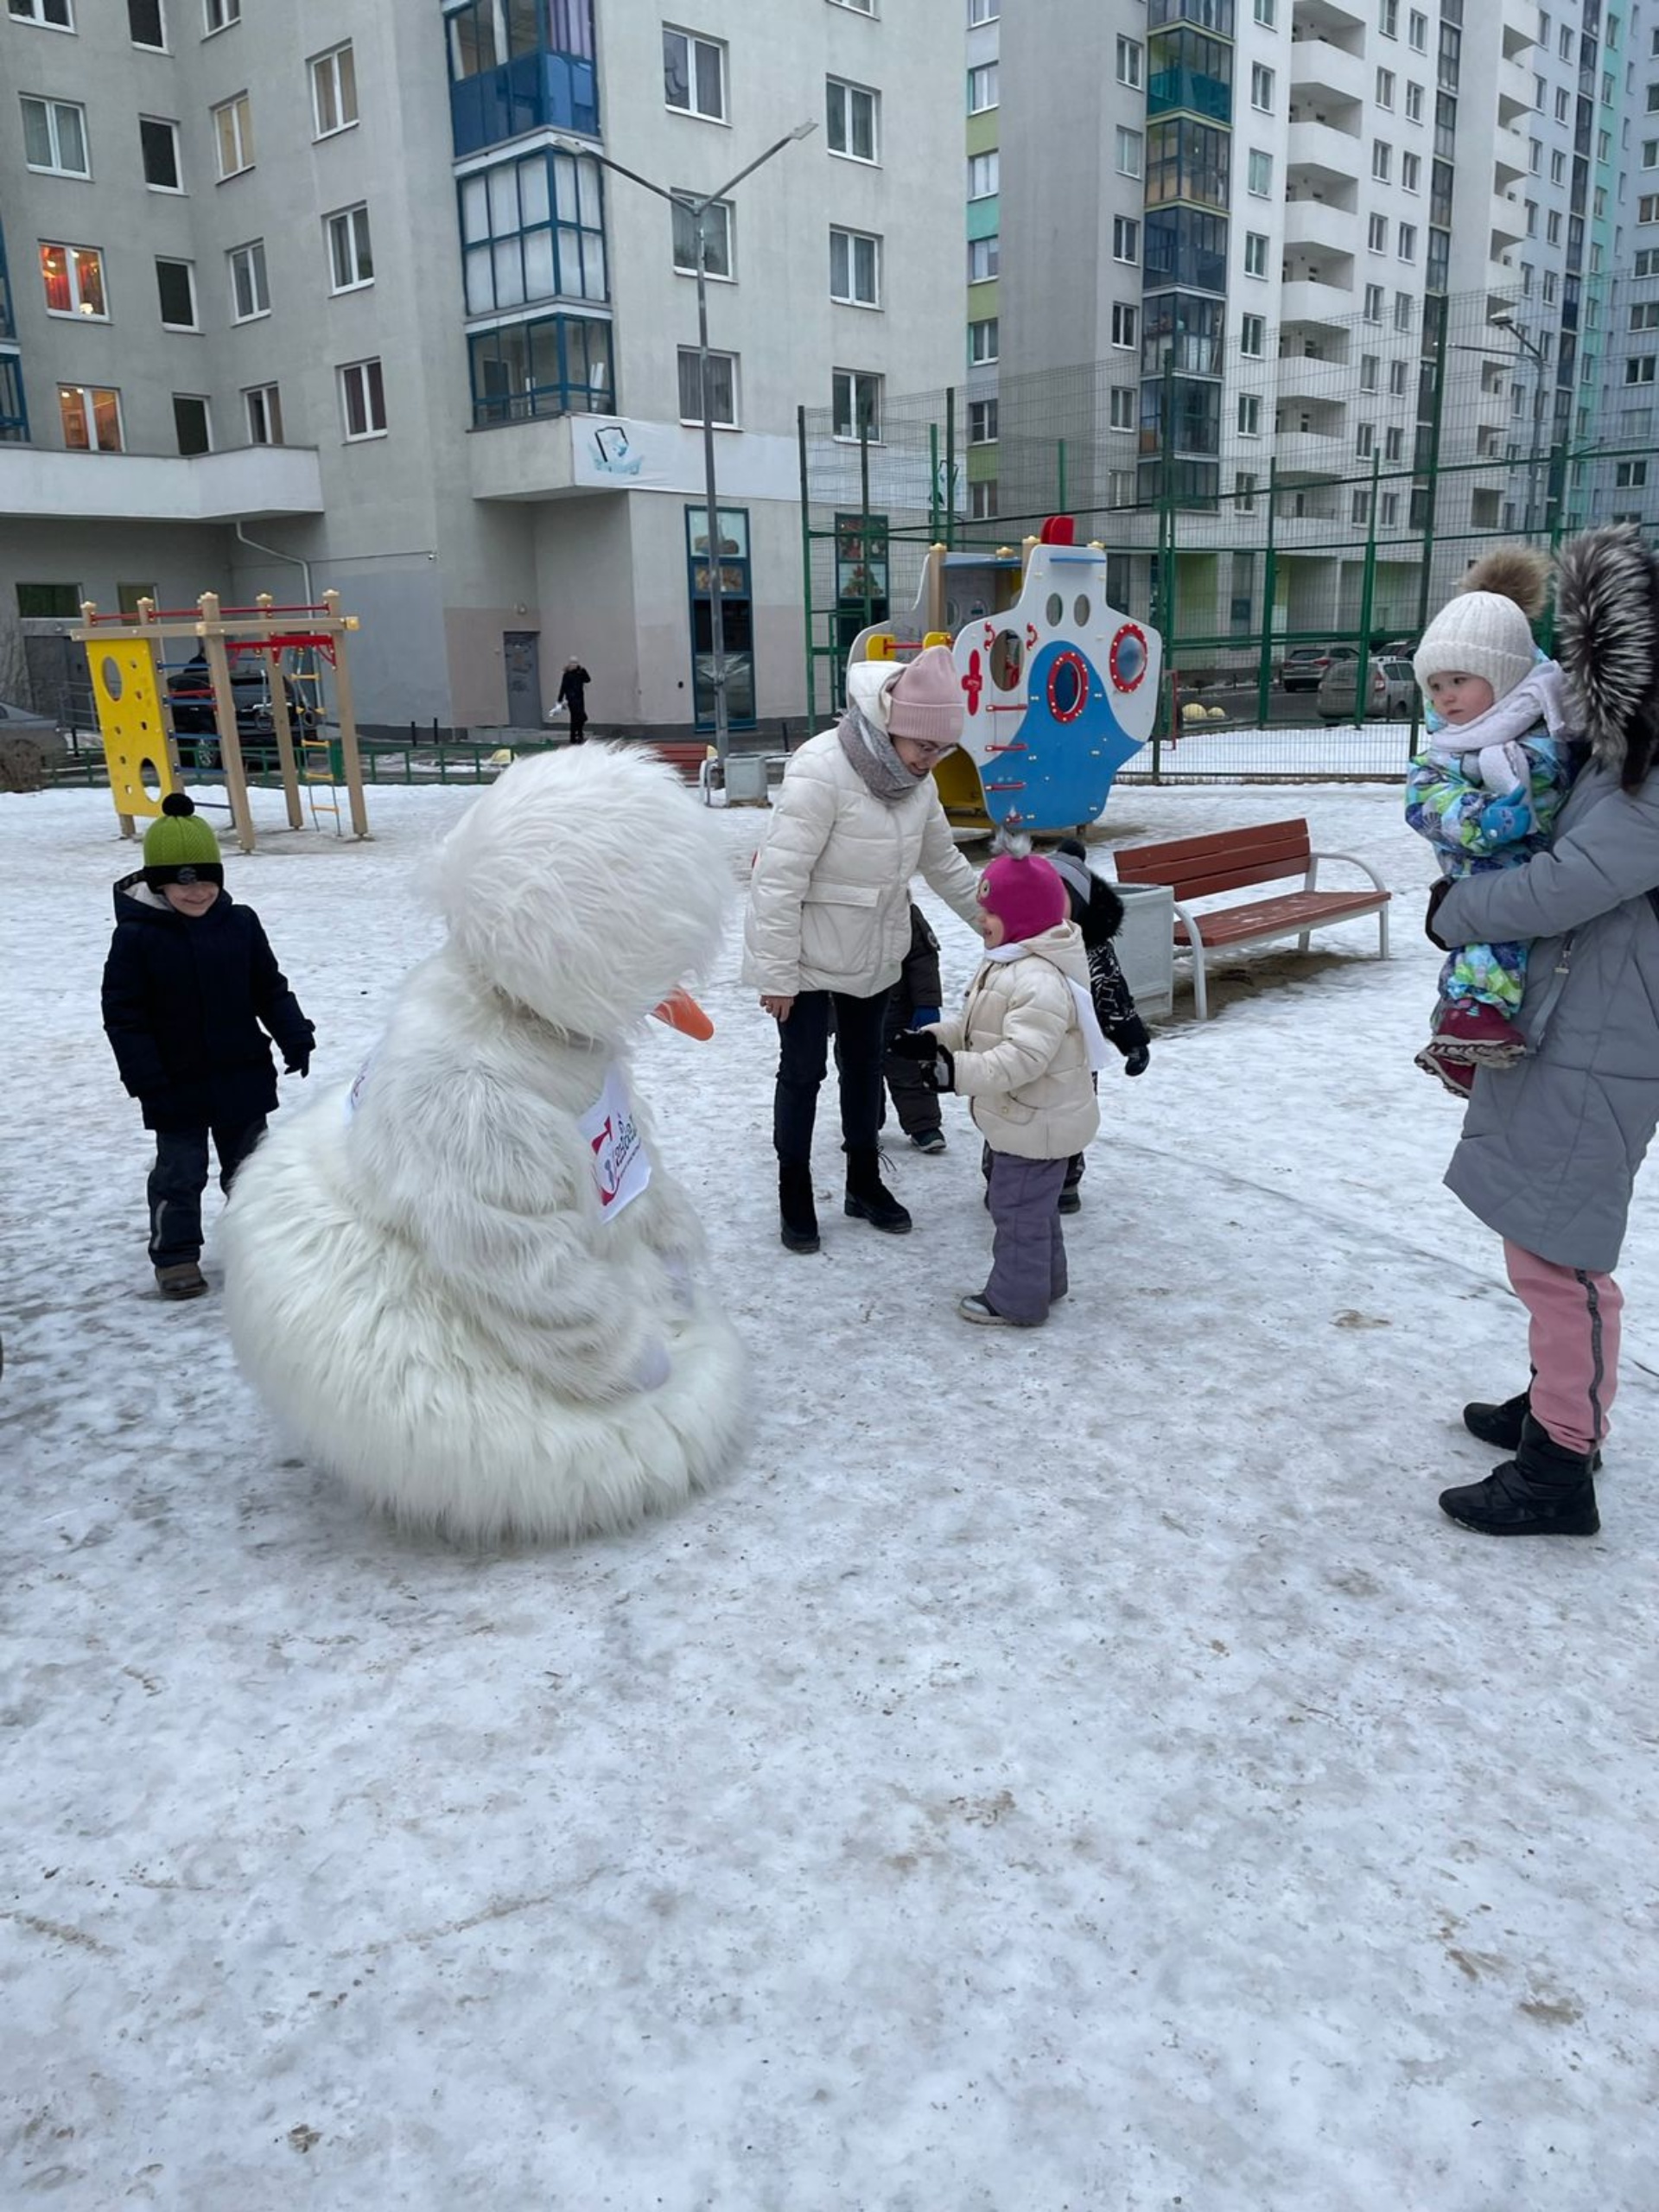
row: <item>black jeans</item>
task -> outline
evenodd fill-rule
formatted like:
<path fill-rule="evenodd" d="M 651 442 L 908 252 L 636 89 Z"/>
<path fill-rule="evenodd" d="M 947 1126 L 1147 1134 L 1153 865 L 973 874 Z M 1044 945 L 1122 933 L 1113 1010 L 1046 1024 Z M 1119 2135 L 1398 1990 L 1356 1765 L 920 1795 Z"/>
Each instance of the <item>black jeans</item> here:
<path fill-rule="evenodd" d="M 209 1128 L 156 1132 L 156 1159 L 147 1182 L 150 1226 L 149 1253 L 152 1265 L 159 1268 L 199 1260 L 202 1242 L 200 1198 L 207 1180 Z M 210 1132 L 219 1161 L 220 1187 L 228 1194 L 239 1166 L 266 1133 L 267 1122 L 264 1117 L 232 1128 L 213 1127 Z"/>
<path fill-rule="evenodd" d="M 876 1147 L 883 1111 L 884 1020 L 888 993 L 866 998 L 814 990 L 798 995 L 788 1019 L 779 1025 L 780 1057 L 774 1103 L 774 1144 L 780 1160 L 805 1164 L 810 1158 L 817 1096 L 827 1070 L 830 1026 L 832 1004 L 837 1044 L 842 1135 L 849 1152 Z"/>

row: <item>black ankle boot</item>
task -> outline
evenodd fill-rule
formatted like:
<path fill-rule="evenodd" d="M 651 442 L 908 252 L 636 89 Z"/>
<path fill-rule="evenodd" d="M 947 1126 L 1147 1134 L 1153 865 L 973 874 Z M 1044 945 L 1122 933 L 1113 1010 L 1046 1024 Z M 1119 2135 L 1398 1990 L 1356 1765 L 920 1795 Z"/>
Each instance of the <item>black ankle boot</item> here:
<path fill-rule="evenodd" d="M 1564 1449 L 1528 1414 L 1515 1458 L 1501 1464 L 1483 1482 L 1447 1490 L 1439 1498 L 1442 1510 L 1460 1525 L 1493 1535 L 1549 1534 L 1593 1535 L 1600 1528 L 1592 1473 L 1599 1454 L 1577 1455 Z"/>
<path fill-rule="evenodd" d="M 779 1160 L 779 1201 L 782 1243 L 786 1249 L 803 1254 L 817 1253 L 820 1248 L 819 1230 L 816 1212 L 810 1163 Z"/>
<path fill-rule="evenodd" d="M 1512 1452 L 1519 1449 L 1530 1409 L 1530 1388 L 1502 1404 L 1471 1402 L 1463 1408 L 1463 1421 L 1469 1433 L 1488 1445 Z M 1601 1470 L 1601 1455 L 1599 1450 L 1591 1456 L 1590 1471 L 1592 1474 Z"/>
<path fill-rule="evenodd" d="M 880 1179 L 879 1148 L 873 1147 L 849 1149 L 844 1211 L 849 1217 L 867 1220 L 875 1229 L 892 1234 L 908 1234 L 912 1225 L 911 1215 L 884 1186 Z"/>

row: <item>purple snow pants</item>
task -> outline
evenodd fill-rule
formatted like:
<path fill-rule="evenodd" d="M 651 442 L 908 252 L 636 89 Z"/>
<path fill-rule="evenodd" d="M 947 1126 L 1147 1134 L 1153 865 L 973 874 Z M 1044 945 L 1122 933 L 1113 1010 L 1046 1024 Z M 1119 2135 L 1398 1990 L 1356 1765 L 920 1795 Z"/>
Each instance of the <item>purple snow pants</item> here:
<path fill-rule="evenodd" d="M 993 1266 L 983 1295 L 995 1312 L 1014 1322 L 1033 1326 L 1046 1321 L 1051 1303 L 1067 1294 L 1067 1268 L 1058 1205 L 1069 1163 L 1065 1160 L 1037 1160 L 995 1151 L 990 1156 L 988 1203 L 995 1226 Z"/>

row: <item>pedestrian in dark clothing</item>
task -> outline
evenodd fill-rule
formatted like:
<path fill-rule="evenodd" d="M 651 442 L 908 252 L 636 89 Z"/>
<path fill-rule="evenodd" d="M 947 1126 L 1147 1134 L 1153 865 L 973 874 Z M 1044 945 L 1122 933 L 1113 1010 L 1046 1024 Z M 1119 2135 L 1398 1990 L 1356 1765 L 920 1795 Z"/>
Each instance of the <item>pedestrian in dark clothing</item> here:
<path fill-rule="evenodd" d="M 1122 925 L 1123 902 L 1110 884 L 1088 868 L 1086 849 L 1079 839 L 1061 840 L 1050 859 L 1068 888 L 1071 917 L 1080 927 L 1088 957 L 1091 995 L 1101 1029 L 1124 1059 L 1126 1075 L 1135 1078 L 1146 1071 L 1150 1061 L 1150 1033 L 1138 1012 L 1111 942 Z M 1074 1213 L 1081 1210 L 1079 1186 L 1084 1170 L 1084 1157 L 1080 1153 L 1070 1160 L 1060 1202 L 1061 1213 Z"/>
<path fill-rule="evenodd" d="M 938 1089 L 922 1079 L 913 1063 L 893 1057 L 893 1041 L 901 1033 L 939 1021 L 943 1009 L 938 942 L 920 910 L 911 903 L 911 942 L 896 984 L 888 995 L 883 1027 L 882 1046 L 887 1087 L 904 1133 L 917 1150 L 931 1154 L 946 1149 Z M 837 1071 L 842 1066 L 838 1037 L 835 1054 Z"/>
<path fill-rule="evenodd" d="M 557 703 L 568 708 L 571 744 L 584 743 L 588 717 L 585 701 L 586 687 L 592 679 L 585 667 L 578 659 L 571 658 L 565 663 L 557 696 Z"/>
<path fill-rule="evenodd" d="M 156 1135 L 156 1158 L 149 1179 L 149 1255 L 162 1296 L 175 1300 L 197 1297 L 208 1287 L 199 1266 L 202 1238 L 200 1199 L 207 1179 L 209 1137 L 218 1155 L 221 1187 L 228 1193 L 238 1166 L 262 1137 L 278 1096 L 265 1033 L 277 1042 L 287 1073 L 305 1076 L 315 1034 L 280 970 L 257 915 L 225 892 L 218 840 L 184 793 L 171 793 L 144 840 L 144 867 L 114 887 L 116 927 L 102 982 L 103 1020 L 125 1087 L 141 1103 L 145 1127 Z"/>

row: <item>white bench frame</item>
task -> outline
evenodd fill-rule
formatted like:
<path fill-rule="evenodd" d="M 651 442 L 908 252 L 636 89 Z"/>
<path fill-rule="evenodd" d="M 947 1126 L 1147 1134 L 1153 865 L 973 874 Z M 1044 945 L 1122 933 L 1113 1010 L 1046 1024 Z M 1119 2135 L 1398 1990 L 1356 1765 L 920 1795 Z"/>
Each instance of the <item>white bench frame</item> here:
<path fill-rule="evenodd" d="M 1313 929 L 1343 925 L 1375 911 L 1379 923 L 1379 958 L 1390 958 L 1389 930 L 1389 892 L 1375 869 L 1354 855 L 1310 851 L 1302 890 L 1308 893 L 1316 889 L 1319 861 L 1344 862 L 1356 867 L 1368 876 L 1380 899 L 1377 906 L 1363 907 L 1356 913 L 1303 923 L 1293 921 L 1265 926 L 1255 931 L 1230 938 L 1224 952 L 1295 935 L 1300 952 L 1308 951 Z M 1179 899 L 1173 900 L 1173 912 L 1186 929 L 1188 942 L 1174 944 L 1175 954 L 1190 953 L 1192 957 L 1192 981 L 1196 1014 L 1201 1021 L 1209 1018 L 1205 957 L 1207 950 L 1201 935 L 1201 917 Z M 1211 919 L 1237 909 L 1222 907 L 1206 910 Z"/>

